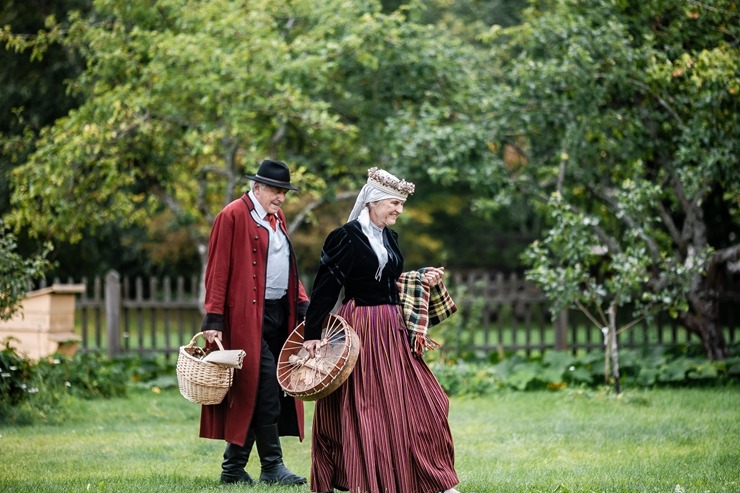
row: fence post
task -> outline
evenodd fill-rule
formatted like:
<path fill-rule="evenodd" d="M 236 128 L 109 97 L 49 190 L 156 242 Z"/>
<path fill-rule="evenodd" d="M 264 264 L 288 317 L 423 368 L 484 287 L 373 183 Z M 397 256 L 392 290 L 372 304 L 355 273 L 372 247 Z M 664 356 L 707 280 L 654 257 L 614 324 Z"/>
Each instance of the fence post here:
<path fill-rule="evenodd" d="M 566 350 L 568 347 L 567 339 L 568 319 L 568 313 L 567 309 L 561 310 L 555 323 L 555 348 L 558 350 Z"/>
<path fill-rule="evenodd" d="M 107 351 L 108 357 L 112 359 L 115 356 L 120 352 L 120 325 L 121 303 L 121 295 L 120 276 L 115 270 L 111 270 L 106 274 L 105 283 L 105 303 L 107 336 Z"/>

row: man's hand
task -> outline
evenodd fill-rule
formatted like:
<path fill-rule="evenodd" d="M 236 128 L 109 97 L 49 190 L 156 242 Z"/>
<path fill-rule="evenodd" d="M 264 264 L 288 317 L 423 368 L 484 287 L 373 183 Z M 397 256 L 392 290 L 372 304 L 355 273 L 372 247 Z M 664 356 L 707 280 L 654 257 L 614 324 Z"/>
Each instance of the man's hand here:
<path fill-rule="evenodd" d="M 220 342 L 222 339 L 222 333 L 221 331 L 211 330 L 205 330 L 207 331 L 203 331 L 203 335 L 208 342 L 209 343 L 214 343 L 217 338 Z"/>

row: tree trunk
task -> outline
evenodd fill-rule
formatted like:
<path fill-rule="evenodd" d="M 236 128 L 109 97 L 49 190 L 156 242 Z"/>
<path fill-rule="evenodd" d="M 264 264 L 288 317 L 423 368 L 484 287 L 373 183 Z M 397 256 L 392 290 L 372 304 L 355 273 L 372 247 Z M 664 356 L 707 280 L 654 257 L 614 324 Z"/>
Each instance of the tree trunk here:
<path fill-rule="evenodd" d="M 689 331 L 699 336 L 706 354 L 709 359 L 714 360 L 721 360 L 726 358 L 729 354 L 728 348 L 717 316 L 710 317 L 700 313 L 697 314 L 688 312 L 681 316 L 681 320 Z M 714 304 L 717 304 L 715 300 Z"/>
<path fill-rule="evenodd" d="M 619 354 L 618 337 L 616 326 L 616 321 L 617 309 L 616 302 L 612 302 L 609 307 L 608 311 L 609 327 L 609 335 L 610 353 L 612 365 L 612 373 L 614 380 L 614 387 L 617 395 L 621 394 L 620 379 Z"/>
<path fill-rule="evenodd" d="M 708 358 L 712 360 L 723 360 L 730 354 L 723 334 L 719 317 L 719 308 L 718 291 L 722 287 L 718 285 L 720 271 L 715 264 L 711 264 L 705 276 L 700 276 L 692 283 L 692 287 L 687 296 L 690 308 L 687 312 L 681 315 L 680 319 L 690 332 L 695 334 L 699 337 Z"/>
<path fill-rule="evenodd" d="M 205 274 L 207 265 L 208 255 L 208 244 L 203 242 L 198 244 L 198 251 L 200 260 L 201 268 L 201 273 L 199 281 L 199 291 L 198 295 L 199 303 L 199 307 L 202 315 L 205 315 L 205 309 L 204 305 L 205 301 Z"/>

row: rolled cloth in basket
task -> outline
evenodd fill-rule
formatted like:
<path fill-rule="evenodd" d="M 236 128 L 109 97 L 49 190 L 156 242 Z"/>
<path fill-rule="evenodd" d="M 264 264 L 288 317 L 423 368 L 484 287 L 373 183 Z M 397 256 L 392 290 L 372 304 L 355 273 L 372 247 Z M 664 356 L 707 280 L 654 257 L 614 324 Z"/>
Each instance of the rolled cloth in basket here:
<path fill-rule="evenodd" d="M 217 350 L 209 353 L 204 357 L 203 356 L 202 361 L 213 363 L 228 367 L 241 369 L 242 367 L 243 360 L 246 354 L 244 350 Z"/>

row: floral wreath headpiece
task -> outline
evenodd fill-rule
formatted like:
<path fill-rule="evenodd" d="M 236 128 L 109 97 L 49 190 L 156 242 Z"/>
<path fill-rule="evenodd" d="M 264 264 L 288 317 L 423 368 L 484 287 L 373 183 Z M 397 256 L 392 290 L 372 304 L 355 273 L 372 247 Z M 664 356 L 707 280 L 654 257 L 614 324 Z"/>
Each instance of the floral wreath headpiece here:
<path fill-rule="evenodd" d="M 373 166 L 372 168 L 368 169 L 368 184 L 381 189 L 389 193 L 400 195 L 405 198 L 405 197 L 414 193 L 415 189 L 415 184 L 402 179 L 399 179 L 386 171 Z"/>

